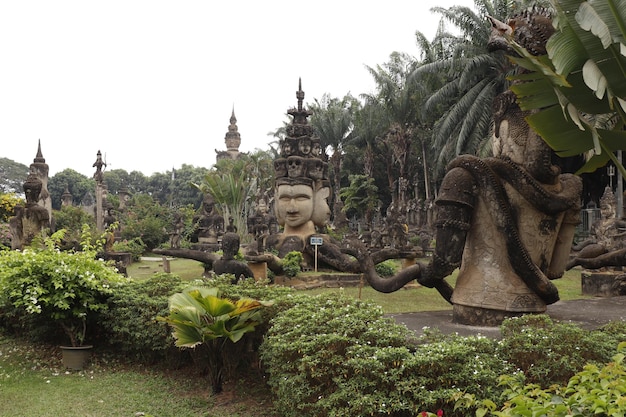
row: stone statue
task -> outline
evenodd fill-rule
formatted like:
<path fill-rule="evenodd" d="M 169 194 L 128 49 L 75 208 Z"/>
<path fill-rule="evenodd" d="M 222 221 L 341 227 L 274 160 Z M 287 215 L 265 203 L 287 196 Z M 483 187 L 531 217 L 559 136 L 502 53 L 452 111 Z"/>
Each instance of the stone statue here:
<path fill-rule="evenodd" d="M 216 274 L 233 274 L 234 276 L 233 283 L 235 283 L 241 278 L 248 278 L 253 277 L 253 273 L 246 263 L 235 259 L 235 256 L 238 254 L 240 246 L 240 238 L 238 234 L 231 232 L 227 232 L 223 235 L 222 242 L 222 247 L 223 253 L 222 257 L 213 263 L 213 269 Z"/>
<path fill-rule="evenodd" d="M 214 199 L 210 194 L 206 194 L 202 203 L 201 211 L 198 215 L 194 217 L 194 222 L 197 226 L 198 242 L 201 245 L 208 245 L 207 248 L 217 250 L 218 240 L 222 235 L 224 231 L 224 218 L 216 212 Z"/>
<path fill-rule="evenodd" d="M 170 247 L 174 249 L 180 248 L 181 238 L 182 234 L 184 230 L 184 221 L 183 216 L 179 213 L 175 213 L 174 218 L 174 223 L 172 231 L 170 233 Z"/>
<path fill-rule="evenodd" d="M 302 106 L 304 95 L 300 84 L 296 95 L 299 107 L 290 109 L 288 113 L 293 116 L 292 122 L 287 128 L 287 137 L 280 142 L 281 155 L 274 163 L 276 177 L 274 194 L 275 200 L 274 207 L 277 221 L 283 228 L 282 232 L 271 234 L 267 239 L 267 248 L 278 251 L 278 256 L 268 253 L 246 253 L 246 260 L 257 263 L 266 262 L 268 268 L 278 275 L 282 273 L 281 259 L 290 251 L 300 251 L 303 255 L 305 267 L 310 267 L 316 253 L 320 267 L 339 271 L 357 273 L 361 272 L 359 261 L 343 252 L 343 246 L 330 236 L 323 233 L 330 216 L 330 208 L 327 200 L 331 193 L 327 162 L 321 159 L 319 139 L 313 135 L 313 129 L 306 120 L 311 113 Z M 383 248 L 370 255 L 376 263 L 398 256 L 399 250 L 390 248 Z M 310 238 L 314 236 L 322 239 L 322 245 L 313 245 Z"/>
<path fill-rule="evenodd" d="M 558 291 L 551 281 L 563 275 L 576 226 L 579 222 L 582 185 L 580 178 L 570 174 L 561 174 L 559 168 L 551 163 L 552 152 L 545 143 L 525 122 L 526 113 L 517 106 L 513 93 L 508 91 L 495 99 L 494 158 L 482 158 L 466 155 L 457 157 L 449 166 L 436 202 L 436 245 L 432 261 L 427 265 L 417 264 L 403 270 L 391 279 L 384 279 L 375 274 L 374 263 L 360 251 L 352 251 L 365 266 L 365 275 L 370 284 L 379 291 L 392 292 L 415 279 L 424 286 L 436 288 L 453 306 L 453 319 L 456 323 L 475 325 L 499 325 L 504 318 L 521 314 L 546 312 L 546 305 L 558 301 Z M 530 34 L 522 26 L 541 20 L 524 13 L 516 17 L 516 33 Z M 491 19 L 494 27 L 491 46 L 499 45 L 502 23 Z M 461 268 L 454 289 L 443 279 L 457 268 Z M 554 30 L 551 25 L 537 32 Z M 545 11 L 534 9 L 542 16 Z"/>
<path fill-rule="evenodd" d="M 106 168 L 106 164 L 102 159 L 102 155 L 100 150 L 98 150 L 97 155 L 97 159 L 92 166 L 96 168 L 96 171 L 93 176 L 96 181 L 97 184 L 102 184 L 103 180 L 103 167 Z"/>
<path fill-rule="evenodd" d="M 16 215 L 9 221 L 12 234 L 12 248 L 20 250 L 31 243 L 34 237 L 38 235 L 43 235 L 50 226 L 50 217 L 47 209 L 38 204 L 42 187 L 42 182 L 32 171 L 28 176 L 23 186 L 26 199 L 26 203 L 24 207 L 16 208 Z"/>
<path fill-rule="evenodd" d="M 610 252 L 615 252 L 626 248 L 626 221 L 616 218 L 616 207 L 617 203 L 616 198 L 611 188 L 607 186 L 600 200 L 601 218 L 594 223 L 591 228 L 591 237 L 577 245 L 573 246 L 574 256 L 567 264 L 567 270 L 581 264 L 581 262 L 588 261 Z"/>

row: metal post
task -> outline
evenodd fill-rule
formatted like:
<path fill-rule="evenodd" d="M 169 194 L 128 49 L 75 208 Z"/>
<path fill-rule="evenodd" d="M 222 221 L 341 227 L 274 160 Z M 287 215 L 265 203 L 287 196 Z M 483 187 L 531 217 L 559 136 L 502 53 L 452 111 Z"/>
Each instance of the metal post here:
<path fill-rule="evenodd" d="M 616 194 L 617 206 L 616 219 L 623 219 L 624 204 L 623 199 L 623 178 L 622 173 L 619 168 L 617 171 L 617 190 Z M 617 154 L 617 159 L 620 165 L 622 165 L 622 151 L 618 149 Z"/>

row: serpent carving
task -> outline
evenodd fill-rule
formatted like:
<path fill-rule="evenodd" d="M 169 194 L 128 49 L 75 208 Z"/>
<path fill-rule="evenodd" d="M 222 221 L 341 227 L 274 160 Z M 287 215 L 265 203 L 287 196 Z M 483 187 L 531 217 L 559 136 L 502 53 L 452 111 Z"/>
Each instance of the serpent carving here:
<path fill-rule="evenodd" d="M 495 324 L 510 315 L 545 311 L 545 305 L 559 301 L 558 291 L 551 280 L 562 276 L 576 225 L 579 221 L 580 200 L 582 185 L 580 178 L 570 174 L 561 174 L 559 168 L 551 163 L 552 153 L 543 140 L 530 129 L 523 118 L 528 114 L 518 107 L 511 91 L 506 91 L 494 101 L 494 157 L 483 158 L 467 155 L 459 156 L 450 163 L 437 200 L 436 247 L 430 264 L 417 264 L 388 279 L 378 277 L 372 261 L 362 247 L 347 250 L 361 262 L 365 277 L 372 287 L 381 292 L 392 292 L 414 280 L 427 287 L 436 288 L 444 298 L 453 304 L 455 321 L 471 324 Z M 511 19 L 512 26 L 490 18 L 493 28 L 490 50 L 504 49 L 503 34 L 521 37 L 518 42 L 529 44 L 533 53 L 545 53 L 545 43 L 552 31 L 549 16 L 545 10 L 535 8 Z M 455 290 L 443 279 L 459 267 L 460 271 Z"/>

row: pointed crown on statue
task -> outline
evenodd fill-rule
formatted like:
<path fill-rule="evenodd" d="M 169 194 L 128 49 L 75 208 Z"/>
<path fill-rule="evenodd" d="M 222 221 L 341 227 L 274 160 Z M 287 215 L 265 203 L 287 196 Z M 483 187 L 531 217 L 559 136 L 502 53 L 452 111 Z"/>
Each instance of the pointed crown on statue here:
<path fill-rule="evenodd" d="M 291 124 L 287 126 L 287 136 L 279 142 L 280 150 L 280 157 L 274 161 L 274 165 L 276 177 L 276 186 L 287 184 L 291 185 L 300 184 L 309 185 L 316 190 L 324 186 L 329 187 L 328 174 L 328 163 L 323 160 L 320 139 L 314 135 L 313 128 L 308 122 L 308 118 L 312 113 L 303 106 L 304 93 L 300 79 L 296 95 L 298 102 L 297 107 L 289 109 L 287 113 L 293 117 Z"/>

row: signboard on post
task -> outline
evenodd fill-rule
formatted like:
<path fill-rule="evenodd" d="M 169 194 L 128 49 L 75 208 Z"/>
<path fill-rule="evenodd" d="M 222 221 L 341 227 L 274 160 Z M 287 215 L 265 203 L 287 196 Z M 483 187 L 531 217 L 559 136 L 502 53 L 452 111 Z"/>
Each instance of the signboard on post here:
<path fill-rule="evenodd" d="M 315 248 L 315 267 L 314 271 L 317 272 L 317 267 L 318 261 L 317 263 L 318 255 L 318 246 L 319 246 L 323 244 L 323 238 L 318 236 L 311 236 L 310 239 L 310 244 L 314 246 Z"/>

